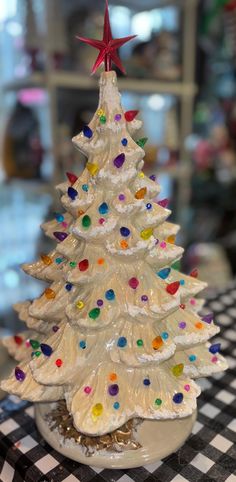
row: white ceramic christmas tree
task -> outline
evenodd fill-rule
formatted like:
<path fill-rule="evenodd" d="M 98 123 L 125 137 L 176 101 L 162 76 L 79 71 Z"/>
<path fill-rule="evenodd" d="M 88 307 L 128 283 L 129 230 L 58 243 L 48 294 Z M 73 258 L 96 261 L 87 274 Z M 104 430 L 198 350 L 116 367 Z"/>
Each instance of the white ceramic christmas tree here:
<path fill-rule="evenodd" d="M 180 445 L 191 430 L 200 389 L 192 379 L 214 373 L 226 368 L 226 364 L 219 352 L 219 344 L 209 345 L 208 340 L 220 330 L 213 322 L 212 314 L 203 317 L 196 314 L 204 302 L 194 298 L 206 285 L 196 278 L 196 271 L 187 276 L 172 268 L 173 264 L 182 257 L 183 249 L 173 244 L 179 227 L 166 221 L 171 212 L 166 207 L 166 200 L 155 201 L 160 189 L 154 178 L 148 178 L 142 173 L 145 138 L 135 142 L 131 135 L 142 126 L 136 111 L 123 112 L 115 71 L 109 71 L 111 59 L 121 66 L 114 48 L 111 55 L 95 42 L 100 51 L 96 66 L 105 60 L 106 70 L 100 77 L 100 96 L 98 108 L 91 122 L 73 141 L 74 145 L 88 157 L 87 164 L 80 178 L 68 173 L 68 181 L 59 186 L 66 214 L 56 214 L 56 219 L 43 225 L 46 235 L 58 238 L 56 249 L 35 263 L 22 266 L 28 274 L 51 283 L 40 298 L 16 306 L 20 319 L 24 321 L 30 331 L 4 342 L 19 363 L 13 373 L 1 386 L 6 390 L 32 402 L 54 402 L 64 399 L 77 431 L 92 437 L 102 436 L 118 429 L 130 419 L 150 420 L 155 425 L 147 426 L 139 441 L 143 447 L 136 460 L 122 458 L 114 465 L 103 457 L 93 461 L 93 465 L 129 467 L 142 464 L 143 449 L 145 463 L 167 454 Z M 52 434 L 38 409 L 37 420 L 43 434 L 51 444 L 73 458 L 85 462 L 78 447 L 61 448 L 56 436 Z M 106 44 L 110 29 L 107 7 L 103 44 Z M 158 432 L 161 437 L 158 451 L 151 448 L 158 445 L 151 435 Z M 178 434 L 164 442 L 169 430 Z M 50 403 L 43 409 L 50 412 Z M 170 420 L 178 419 L 172 426 Z"/>

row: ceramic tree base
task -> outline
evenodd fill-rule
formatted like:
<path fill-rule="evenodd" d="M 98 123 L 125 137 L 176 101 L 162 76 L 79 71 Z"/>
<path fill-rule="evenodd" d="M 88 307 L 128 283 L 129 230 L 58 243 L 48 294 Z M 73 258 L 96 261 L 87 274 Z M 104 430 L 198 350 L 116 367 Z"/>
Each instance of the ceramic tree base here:
<path fill-rule="evenodd" d="M 65 456 L 78 462 L 100 468 L 119 469 L 125 469 L 138 467 L 149 464 L 152 464 L 164 458 L 174 452 L 182 446 L 191 433 L 196 419 L 197 411 L 192 414 L 192 416 L 181 419 L 161 421 L 145 421 L 138 426 L 136 438 L 142 447 L 136 450 L 128 450 L 120 453 L 114 452 L 99 452 L 89 457 L 85 455 L 75 443 L 67 445 L 61 444 L 57 432 L 51 430 L 47 422 L 44 417 L 51 411 L 52 407 L 49 403 L 35 404 L 36 421 L 38 429 L 45 440 L 56 450 Z"/>

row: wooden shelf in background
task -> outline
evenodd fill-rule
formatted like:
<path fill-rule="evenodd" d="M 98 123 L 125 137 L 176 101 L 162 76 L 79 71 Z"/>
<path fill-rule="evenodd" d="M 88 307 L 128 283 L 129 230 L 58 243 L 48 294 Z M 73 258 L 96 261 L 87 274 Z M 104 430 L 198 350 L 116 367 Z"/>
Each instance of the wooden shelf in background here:
<path fill-rule="evenodd" d="M 4 89 L 6 91 L 15 91 L 27 88 L 41 87 L 47 89 L 48 87 L 69 89 L 88 90 L 98 90 L 98 79 L 74 72 L 60 71 L 54 71 L 47 75 L 43 73 L 35 73 L 25 79 L 21 79 L 5 84 Z M 125 78 L 119 78 L 119 87 L 121 91 L 129 91 L 144 94 L 156 94 L 154 93 L 170 94 L 178 96 L 193 96 L 196 92 L 196 87 L 194 84 L 181 82 L 173 82 L 153 80 Z"/>
<path fill-rule="evenodd" d="M 17 79 L 6 83 L 3 87 L 4 91 L 17 91 L 25 88 L 44 87 L 46 86 L 45 74 L 41 72 L 37 72 L 27 77 L 21 79 Z"/>

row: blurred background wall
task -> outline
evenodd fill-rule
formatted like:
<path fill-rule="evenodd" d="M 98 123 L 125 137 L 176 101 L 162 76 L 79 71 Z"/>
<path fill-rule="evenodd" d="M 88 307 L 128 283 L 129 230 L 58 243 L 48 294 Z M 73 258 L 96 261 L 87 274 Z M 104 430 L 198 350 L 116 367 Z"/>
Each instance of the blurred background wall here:
<path fill-rule="evenodd" d="M 212 287 L 223 286 L 236 274 L 236 94 L 235 71 L 236 49 L 236 0 L 144 0 L 110 0 L 110 11 L 113 34 L 116 38 L 137 33 L 138 38 L 126 45 L 119 51 L 127 72 L 126 78 L 120 75 L 119 83 L 125 109 L 139 109 L 144 125 L 139 137 L 147 136 L 145 170 L 148 175 L 154 174 L 163 187 L 161 198 L 168 198 L 173 220 L 182 224 L 182 230 L 178 241 L 187 249 L 181 266 L 188 272 L 197 266 L 201 277 L 209 282 Z M 42 236 L 39 225 L 60 211 L 57 192 L 52 187 L 65 179 L 65 171 L 80 173 L 83 168 L 85 158 L 72 148 L 71 139 L 89 121 L 97 106 L 97 77 L 89 76 L 96 54 L 95 50 L 75 40 L 76 34 L 87 37 L 102 38 L 104 0 L 1 0 L 0 17 L 0 137 L 1 141 L 0 172 L 0 213 L 1 225 L 0 248 L 0 328 L 6 330 L 18 328 L 19 324 L 12 309 L 12 303 L 39 296 L 43 285 L 21 273 L 19 265 L 49 251 L 54 243 Z"/>

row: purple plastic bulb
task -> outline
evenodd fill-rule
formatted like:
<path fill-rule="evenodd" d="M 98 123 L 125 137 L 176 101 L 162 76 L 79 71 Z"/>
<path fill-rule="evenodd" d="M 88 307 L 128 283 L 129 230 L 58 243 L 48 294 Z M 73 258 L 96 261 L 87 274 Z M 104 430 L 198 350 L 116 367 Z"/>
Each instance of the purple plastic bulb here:
<path fill-rule="evenodd" d="M 212 323 L 214 317 L 213 313 L 210 313 L 202 317 L 202 320 L 207 323 L 209 324 Z"/>
<path fill-rule="evenodd" d="M 113 384 L 109 386 L 108 389 L 108 393 L 112 396 L 116 396 L 118 394 L 119 390 L 119 386 L 117 384 Z"/>
<path fill-rule="evenodd" d="M 17 366 L 15 369 L 15 376 L 18 381 L 23 382 L 25 379 L 26 375 L 24 371 L 19 367 Z"/>
<path fill-rule="evenodd" d="M 67 238 L 68 234 L 64 232 L 54 232 L 53 234 L 57 240 L 59 240 L 61 242 L 65 240 Z"/>
<path fill-rule="evenodd" d="M 115 167 L 120 168 L 122 167 L 125 161 L 125 155 L 126 154 L 122 153 L 118 155 L 113 161 Z"/>

